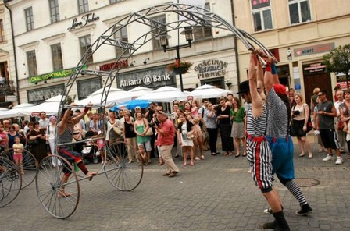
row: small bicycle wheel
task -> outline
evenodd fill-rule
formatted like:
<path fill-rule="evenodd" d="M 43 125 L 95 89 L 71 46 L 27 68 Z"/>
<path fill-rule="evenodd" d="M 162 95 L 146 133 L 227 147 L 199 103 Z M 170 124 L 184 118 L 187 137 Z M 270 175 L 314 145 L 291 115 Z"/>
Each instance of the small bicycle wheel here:
<path fill-rule="evenodd" d="M 34 181 L 37 171 L 38 163 L 36 159 L 33 154 L 26 150 L 24 150 L 23 153 L 23 167 L 24 173 L 22 176 L 22 188 L 24 188 L 30 185 Z"/>
<path fill-rule="evenodd" d="M 14 163 L 4 156 L 0 156 L 0 207 L 3 207 L 9 204 L 19 195 L 21 188 L 22 182 L 22 178 L 17 168 L 14 164 Z"/>
<path fill-rule="evenodd" d="M 118 189 L 122 191 L 130 191 L 135 189 L 141 182 L 143 175 L 143 162 L 135 163 L 129 163 L 127 150 L 128 146 L 122 142 L 118 142 L 110 145 L 111 146 L 106 146 L 106 150 L 107 160 L 104 166 L 104 171 L 107 178 L 111 185 Z M 135 158 L 136 151 L 131 146 L 129 149 Z M 110 162 L 113 164 L 106 164 Z"/>
<path fill-rule="evenodd" d="M 59 156 L 55 155 L 50 155 L 42 160 L 37 170 L 37 173 L 35 179 L 36 184 L 37 196 L 39 200 L 43 206 L 50 214 L 56 218 L 64 219 L 70 217 L 74 213 L 77 208 L 79 202 L 80 196 L 80 188 L 78 178 L 73 166 L 65 159 Z M 67 178 L 67 182 L 63 183 L 63 178 Z"/>

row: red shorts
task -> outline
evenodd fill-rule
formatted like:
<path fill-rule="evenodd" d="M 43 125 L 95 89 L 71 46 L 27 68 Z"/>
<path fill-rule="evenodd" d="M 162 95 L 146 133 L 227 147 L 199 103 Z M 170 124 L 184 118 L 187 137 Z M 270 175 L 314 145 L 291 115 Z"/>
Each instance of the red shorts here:
<path fill-rule="evenodd" d="M 13 156 L 13 160 L 18 160 L 22 161 L 23 159 L 23 154 L 21 153 L 14 153 Z"/>

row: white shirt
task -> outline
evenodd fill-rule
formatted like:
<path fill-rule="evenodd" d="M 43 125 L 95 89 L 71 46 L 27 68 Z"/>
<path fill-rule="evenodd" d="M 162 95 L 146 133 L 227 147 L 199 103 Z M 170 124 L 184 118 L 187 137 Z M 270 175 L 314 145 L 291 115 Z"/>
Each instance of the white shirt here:
<path fill-rule="evenodd" d="M 44 129 L 45 128 L 46 129 L 49 124 L 49 119 L 47 118 L 43 119 L 45 120 L 41 119 L 40 118 L 39 123 L 40 129 Z"/>
<path fill-rule="evenodd" d="M 340 112 L 339 108 L 341 104 L 345 102 L 345 100 L 341 101 L 338 101 L 334 102 L 334 106 L 337 112 L 337 116 L 340 116 Z"/>

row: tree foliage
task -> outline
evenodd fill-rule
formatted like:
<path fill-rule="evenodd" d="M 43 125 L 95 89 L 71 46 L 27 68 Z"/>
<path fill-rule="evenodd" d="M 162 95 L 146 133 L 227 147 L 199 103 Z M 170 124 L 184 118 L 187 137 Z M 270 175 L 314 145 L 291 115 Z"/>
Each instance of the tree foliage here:
<path fill-rule="evenodd" d="M 349 80 L 350 60 L 350 44 L 345 44 L 344 46 L 340 46 L 334 49 L 328 54 L 323 56 L 323 63 L 325 64 L 327 72 L 339 73 L 343 73 L 346 74 L 347 79 Z"/>

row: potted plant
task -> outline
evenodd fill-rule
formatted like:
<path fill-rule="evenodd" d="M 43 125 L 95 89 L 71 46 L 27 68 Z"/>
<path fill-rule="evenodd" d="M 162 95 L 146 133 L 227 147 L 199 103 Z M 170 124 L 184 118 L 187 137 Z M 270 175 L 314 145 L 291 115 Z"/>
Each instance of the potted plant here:
<path fill-rule="evenodd" d="M 175 74 L 182 74 L 187 73 L 187 72 L 190 68 L 192 65 L 192 63 L 184 61 L 185 62 L 181 62 L 178 58 L 174 63 L 169 64 L 166 68 L 169 72 L 173 72 Z"/>

